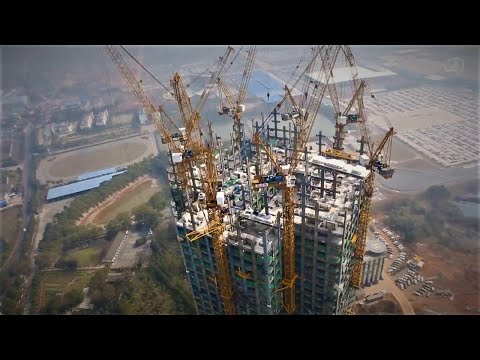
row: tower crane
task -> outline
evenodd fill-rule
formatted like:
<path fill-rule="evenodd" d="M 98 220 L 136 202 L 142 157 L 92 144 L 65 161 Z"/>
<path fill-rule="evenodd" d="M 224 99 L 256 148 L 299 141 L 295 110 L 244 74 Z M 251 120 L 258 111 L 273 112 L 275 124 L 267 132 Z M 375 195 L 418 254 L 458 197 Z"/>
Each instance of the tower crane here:
<path fill-rule="evenodd" d="M 362 157 L 360 160 L 362 165 L 369 169 L 370 173 L 366 179 L 364 184 L 365 188 L 363 193 L 362 206 L 359 217 L 359 222 L 358 229 L 352 240 L 355 246 L 353 268 L 351 283 L 354 287 L 359 288 L 361 284 L 363 260 L 365 251 L 368 226 L 370 218 L 370 211 L 371 201 L 374 189 L 375 173 L 377 172 L 383 177 L 387 179 L 392 178 L 394 170 L 390 167 L 389 155 L 386 163 L 379 160 L 380 153 L 386 148 L 386 152 L 390 155 L 392 141 L 394 133 L 393 127 L 390 127 L 378 145 L 370 155 L 366 161 L 362 163 Z M 360 126 L 365 126 L 364 124 Z"/>
<path fill-rule="evenodd" d="M 162 115 L 169 117 L 160 106 L 158 113 L 129 68 L 118 49 L 113 46 L 106 46 L 109 53 L 135 94 L 154 121 L 155 126 L 162 136 L 172 153 L 180 154 L 180 160 L 177 164 L 177 174 L 182 187 L 188 193 L 188 180 L 187 161 L 202 161 L 205 165 L 205 180 L 202 184 L 204 191 L 207 196 L 207 208 L 210 222 L 208 228 L 213 240 L 220 284 L 220 291 L 224 306 L 225 314 L 235 314 L 235 308 L 233 302 L 233 291 L 228 266 L 227 254 L 223 238 L 223 228 L 220 205 L 216 200 L 217 171 L 214 152 L 210 145 L 203 142 L 199 123 L 200 116 L 197 110 L 193 109 L 178 72 L 171 81 L 174 92 L 185 127 L 180 136 L 174 138 L 165 125 Z M 234 50 L 230 47 L 211 78 L 211 83 L 213 87 L 225 65 L 229 54 Z M 211 91 L 211 88 L 203 92 L 197 109 L 201 109 Z M 192 177 L 191 182 L 196 181 Z M 172 119 L 168 118 L 173 125 Z"/>
<path fill-rule="evenodd" d="M 234 154 L 240 154 L 243 143 L 243 131 L 241 121 L 245 108 L 243 104 L 247 91 L 247 89 L 251 76 L 257 51 L 257 46 L 253 45 L 247 49 L 247 59 L 245 65 L 239 90 L 236 99 L 234 100 L 226 85 L 220 80 L 218 83 L 220 94 L 223 92 L 229 106 L 225 106 L 222 104 L 219 113 L 221 115 L 228 114 L 232 117 L 234 124 L 234 141 L 232 150 Z"/>
<path fill-rule="evenodd" d="M 184 129 L 180 130 L 160 105 L 157 109 L 145 93 L 139 82 L 135 78 L 132 72 L 125 61 L 117 46 L 107 45 L 106 48 L 109 54 L 123 76 L 127 81 L 133 92 L 151 118 L 162 139 L 162 142 L 167 144 L 171 154 L 182 154 L 186 144 L 188 148 L 188 137 L 184 136 Z M 185 203 L 184 199 L 183 190 L 187 191 L 188 186 L 188 169 L 185 163 L 180 162 L 177 167 L 177 178 L 181 188 L 179 192 L 181 199 L 182 209 Z M 176 130 L 176 132 L 171 132 L 166 126 L 163 117 L 167 118 Z"/>
<path fill-rule="evenodd" d="M 231 54 L 235 51 L 233 47 L 228 46 L 223 56 L 220 56 L 213 70 L 207 85 L 200 96 L 199 100 L 195 108 L 195 110 L 200 114 L 208 98 L 216 83 L 220 80 L 222 75 L 227 70 L 225 67 Z M 234 62 L 232 61 L 230 65 Z"/>
<path fill-rule="evenodd" d="M 203 163 L 204 167 L 204 174 L 202 184 L 203 190 L 205 197 L 208 216 L 208 222 L 206 228 L 195 230 L 186 235 L 190 241 L 194 241 L 206 235 L 211 235 L 214 249 L 214 253 L 218 271 L 218 279 L 223 306 L 225 314 L 230 315 L 235 315 L 235 307 L 233 301 L 233 289 L 229 269 L 227 252 L 223 236 L 224 229 L 221 198 L 217 196 L 217 183 L 218 173 L 214 149 L 214 141 L 211 129 L 209 130 L 210 138 L 209 143 L 203 140 L 200 125 L 201 116 L 192 106 L 180 77 L 177 72 L 171 82 L 181 115 L 186 124 L 186 132 L 190 141 L 188 151 L 189 158 Z"/>
<path fill-rule="evenodd" d="M 363 100 L 364 89 L 369 88 L 365 79 L 358 79 L 358 72 L 355 59 L 349 46 L 343 46 L 342 51 L 344 52 L 347 64 L 351 68 L 352 76 L 353 88 L 356 89 L 353 97 L 342 115 L 348 114 L 354 102 L 356 102 L 358 122 L 362 138 L 367 147 L 367 156 L 363 155 L 360 156 L 360 164 L 366 167 L 370 172 L 364 183 L 365 188 L 363 193 L 362 206 L 359 217 L 359 222 L 358 229 L 352 240 L 355 246 L 353 268 L 351 280 L 351 284 L 357 288 L 361 286 L 363 259 L 365 251 L 368 225 L 370 218 L 370 213 L 371 201 L 374 189 L 375 173 L 378 172 L 383 178 L 388 179 L 392 177 L 394 173 L 394 169 L 390 166 L 390 161 L 394 130 L 392 124 L 385 116 L 385 120 L 389 128 L 379 143 L 375 146 L 371 139 L 369 130 L 367 126 Z M 381 157 L 383 151 L 385 156 Z M 373 94 L 370 95 L 374 98 Z"/>
<path fill-rule="evenodd" d="M 294 219 L 295 201 L 294 197 L 295 191 L 295 178 L 293 173 L 301 158 L 301 153 L 305 148 L 322 101 L 324 97 L 336 58 L 340 50 L 340 46 L 336 45 L 329 46 L 318 46 L 313 50 L 312 58 L 301 76 L 305 75 L 312 76 L 320 58 L 322 71 L 317 72 L 318 79 L 304 81 L 303 92 L 306 98 L 303 102 L 307 104 L 305 110 L 298 111 L 298 116 L 292 118 L 299 131 L 291 154 L 286 166 L 280 166 L 257 132 L 254 137 L 254 144 L 263 148 L 277 170 L 277 175 L 272 182 L 267 183 L 268 187 L 282 187 L 283 237 L 283 262 L 284 274 L 283 278 L 284 306 L 287 313 L 293 313 L 296 308 L 296 300 L 295 283 L 298 278 L 295 267 L 295 224 Z M 275 108 L 279 109 L 286 99 L 293 99 L 289 90 Z M 256 187 L 263 186 L 256 179 Z M 300 109 L 294 102 L 294 107 Z"/>

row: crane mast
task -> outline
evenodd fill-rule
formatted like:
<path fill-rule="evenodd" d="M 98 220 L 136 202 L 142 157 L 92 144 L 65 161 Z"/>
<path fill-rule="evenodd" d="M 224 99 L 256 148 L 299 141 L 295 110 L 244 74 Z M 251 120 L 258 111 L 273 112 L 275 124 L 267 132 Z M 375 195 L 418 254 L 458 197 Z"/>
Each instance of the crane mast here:
<path fill-rule="evenodd" d="M 200 123 L 200 113 L 192 107 L 191 103 L 179 74 L 175 74 L 171 82 L 185 128 L 184 132 L 174 139 L 171 133 L 166 127 L 160 114 L 148 98 L 126 63 L 118 50 L 113 46 L 107 46 L 106 48 L 122 74 L 129 84 L 138 99 L 152 118 L 157 129 L 165 140 L 171 152 L 180 154 L 181 162 L 177 163 L 177 173 L 182 189 L 186 191 L 188 198 L 188 161 L 202 161 L 205 165 L 205 180 L 202 184 L 206 196 L 208 213 L 210 222 L 208 231 L 211 235 L 213 240 L 215 257 L 217 263 L 221 297 L 223 302 L 225 314 L 235 314 L 235 308 L 233 302 L 233 291 L 229 272 L 227 255 L 223 237 L 224 226 L 221 218 L 220 207 L 216 202 L 217 169 L 215 162 L 214 149 L 208 144 L 203 144 Z M 200 104 L 196 107 L 201 109 L 205 103 L 214 85 L 222 71 L 233 48 L 229 47 L 219 63 L 211 78 L 212 80 L 202 94 Z M 205 233 L 189 239 L 193 241 L 205 235 Z M 174 143 L 177 139 L 181 141 L 181 146 Z M 158 108 L 164 113 L 163 108 Z M 190 181 L 195 182 L 194 177 Z"/>
<path fill-rule="evenodd" d="M 257 154 L 261 157 L 260 148 L 264 150 L 277 174 L 278 182 L 268 182 L 268 187 L 279 187 L 282 193 L 283 243 L 283 277 L 282 284 L 284 307 L 287 313 L 294 313 L 296 309 L 296 281 L 298 277 L 295 265 L 295 197 L 296 189 L 294 171 L 301 161 L 309 161 L 302 156 L 325 94 L 329 92 L 337 116 L 336 133 L 342 132 L 345 125 L 337 119 L 347 117 L 351 109 L 356 106 L 357 116 L 353 122 L 358 123 L 362 137 L 367 147 L 368 159 L 361 157 L 360 161 L 370 172 L 365 181 L 358 230 L 351 240 L 355 247 L 352 269 L 351 285 L 358 288 L 361 284 L 362 267 L 366 241 L 371 202 L 376 172 L 388 179 L 394 174 L 388 162 L 379 161 L 380 154 L 385 150 L 390 153 L 394 132 L 391 126 L 377 146 L 372 143 L 366 123 L 363 101 L 364 90 L 367 86 L 366 81 L 358 79 L 358 72 L 353 75 L 352 97 L 344 110 L 340 109 L 337 90 L 334 83 L 330 84 L 338 55 L 342 50 L 352 71 L 357 67 L 350 47 L 338 45 L 319 45 L 312 49 L 311 59 L 300 77 L 309 76 L 302 84 L 302 95 L 297 103 L 291 92 L 300 79 L 290 88 L 285 85 L 285 95 L 276 106 L 277 111 L 288 100 L 296 116 L 290 118 L 298 130 L 292 149 L 285 153 L 286 166 L 278 160 L 260 135 L 263 129 L 253 134 L 252 143 L 257 146 Z M 203 138 L 200 113 L 214 86 L 218 85 L 219 92 L 224 94 L 229 107 L 222 107 L 221 114 L 229 114 L 233 118 L 235 137 L 233 152 L 240 155 L 242 144 L 241 120 L 244 110 L 243 102 L 251 75 L 257 50 L 256 46 L 250 46 L 239 91 L 235 100 L 221 78 L 228 68 L 228 58 L 234 50 L 230 46 L 218 61 L 196 107 L 192 105 L 180 75 L 176 73 L 170 82 L 184 127 L 174 134 L 165 125 L 164 117 L 175 125 L 162 108 L 156 108 L 146 95 L 115 46 L 105 46 L 134 93 L 152 119 L 164 142 L 168 145 L 170 152 L 177 155 L 176 167 L 181 194 L 185 193 L 189 200 L 190 179 L 194 185 L 195 178 L 189 176 L 189 165 L 195 163 L 200 169 L 208 216 L 207 225 L 187 233 L 187 238 L 192 242 L 208 235 L 212 238 L 217 271 L 215 280 L 218 284 L 225 314 L 235 314 L 234 294 L 224 234 L 229 225 L 224 224 L 225 205 L 220 201 L 223 197 L 218 191 L 218 170 L 215 154 L 216 143 L 210 128 L 208 141 Z M 258 190 L 266 177 L 257 173 L 252 182 L 254 190 Z M 346 156 L 337 138 L 334 148 L 329 155 Z M 319 78 L 312 79 L 315 73 Z M 264 124 L 271 118 L 271 113 Z"/>
<path fill-rule="evenodd" d="M 296 145 L 292 154 L 288 175 L 292 174 L 298 163 L 300 156 L 306 145 L 309 137 L 330 79 L 335 61 L 340 49 L 339 46 L 329 46 L 320 53 L 323 72 L 325 79 L 314 84 L 314 88 L 311 95 L 311 99 L 305 113 L 305 116 L 300 115 L 297 119 L 297 125 L 300 129 Z M 295 228 L 294 215 L 295 203 L 294 199 L 295 191 L 295 187 L 290 186 L 286 186 L 283 190 L 284 241 L 284 275 L 283 284 L 286 288 L 284 294 L 284 304 L 285 308 L 288 313 L 293 313 L 296 308 L 296 300 L 295 283 L 297 277 L 295 266 Z"/>
<path fill-rule="evenodd" d="M 371 155 L 369 162 L 366 166 L 370 171 L 370 173 L 366 179 L 364 185 L 364 189 L 362 203 L 362 208 L 359 217 L 359 223 L 357 233 L 354 238 L 353 241 L 355 245 L 353 268 L 351 280 L 352 285 L 357 288 L 361 287 L 362 270 L 366 244 L 368 225 L 370 218 L 370 214 L 371 202 L 374 189 L 375 174 L 376 170 L 383 176 L 387 178 L 391 177 L 392 173 L 390 172 L 382 172 L 383 168 L 379 168 L 377 164 L 378 158 L 380 154 L 387 144 L 392 141 L 394 133 L 393 127 L 391 127 L 384 136 L 380 143 Z M 388 164 L 381 164 L 383 165 L 387 165 L 386 168 L 390 168 Z"/>
<path fill-rule="evenodd" d="M 200 125 L 200 121 L 201 117 L 198 111 L 193 108 L 182 81 L 180 75 L 176 73 L 171 83 L 180 112 L 185 122 L 186 126 L 185 134 L 188 141 L 185 151 L 190 155 L 187 159 L 194 159 L 203 162 L 204 166 L 204 174 L 202 184 L 206 202 L 208 217 L 208 221 L 207 228 L 191 232 L 187 236 L 192 242 L 208 234 L 212 237 L 215 258 L 217 265 L 219 288 L 224 310 L 226 315 L 235 315 L 235 308 L 233 300 L 233 288 L 229 270 L 228 258 L 226 246 L 223 235 L 225 227 L 223 223 L 222 206 L 218 203 L 217 194 L 217 181 L 218 173 L 214 151 L 214 140 L 210 128 L 210 143 L 205 143 L 202 138 L 202 133 Z M 192 178 L 192 183 L 196 180 Z"/>
<path fill-rule="evenodd" d="M 210 77 L 209 81 L 207 85 L 203 91 L 197 104 L 195 110 L 200 114 L 209 96 L 215 85 L 219 80 L 225 71 L 225 67 L 231 54 L 234 52 L 234 48 L 228 46 L 224 54 L 218 60 Z"/>

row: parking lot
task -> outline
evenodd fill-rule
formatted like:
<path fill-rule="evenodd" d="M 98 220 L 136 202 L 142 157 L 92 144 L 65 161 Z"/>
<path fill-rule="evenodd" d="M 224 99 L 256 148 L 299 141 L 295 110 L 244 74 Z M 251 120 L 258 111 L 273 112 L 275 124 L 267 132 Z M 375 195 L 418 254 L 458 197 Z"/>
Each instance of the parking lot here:
<path fill-rule="evenodd" d="M 412 257 L 409 260 L 405 247 L 402 243 L 400 237 L 384 226 L 381 228 L 381 232 L 372 225 L 370 225 L 370 229 L 378 239 L 386 244 L 390 259 L 394 259 L 389 266 L 387 273 L 391 276 L 394 281 L 396 286 L 401 290 L 407 290 L 417 296 L 422 296 L 429 297 L 433 294 L 438 294 L 447 297 L 454 295 L 452 293 L 436 290 L 433 282 L 433 278 L 425 278 L 420 274 L 424 263 L 424 259 L 416 255 L 409 255 Z M 382 232 L 393 243 L 394 247 L 393 249 L 386 240 L 382 236 Z"/>
<path fill-rule="evenodd" d="M 142 260 L 142 265 L 147 256 L 150 252 L 150 245 L 151 239 L 148 239 L 146 243 L 142 245 L 136 246 L 135 244 L 137 240 L 143 237 L 149 235 L 140 232 L 132 231 L 126 231 L 124 235 L 120 245 L 116 253 L 111 269 L 118 270 L 133 268 Z"/>
<path fill-rule="evenodd" d="M 398 138 L 420 152 L 444 166 L 454 166 L 478 160 L 478 150 L 479 142 L 478 133 L 479 129 L 478 118 L 478 95 L 471 91 L 442 87 L 423 86 L 421 87 L 387 92 L 377 95 L 375 102 L 371 98 L 366 99 L 365 105 L 372 116 L 370 120 L 382 127 L 387 126 L 381 114 L 388 114 L 390 120 L 396 130 Z M 377 106 L 377 102 L 382 106 Z"/>

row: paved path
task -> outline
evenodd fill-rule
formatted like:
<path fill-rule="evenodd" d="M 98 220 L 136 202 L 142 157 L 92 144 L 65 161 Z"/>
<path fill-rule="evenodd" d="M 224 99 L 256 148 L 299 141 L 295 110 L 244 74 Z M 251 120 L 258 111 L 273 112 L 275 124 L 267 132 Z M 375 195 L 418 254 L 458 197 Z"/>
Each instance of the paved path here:
<path fill-rule="evenodd" d="M 380 280 L 377 285 L 373 285 L 365 289 L 365 296 L 376 293 L 383 289 L 391 293 L 396 299 L 399 303 L 402 309 L 404 315 L 416 315 L 411 304 L 407 298 L 404 292 L 398 288 L 392 278 L 387 272 L 390 265 L 397 257 L 399 252 L 397 247 L 393 243 L 381 230 L 377 228 L 380 232 L 383 237 L 391 247 L 393 251 L 393 255 L 392 259 L 386 259 L 382 274 L 384 280 Z"/>

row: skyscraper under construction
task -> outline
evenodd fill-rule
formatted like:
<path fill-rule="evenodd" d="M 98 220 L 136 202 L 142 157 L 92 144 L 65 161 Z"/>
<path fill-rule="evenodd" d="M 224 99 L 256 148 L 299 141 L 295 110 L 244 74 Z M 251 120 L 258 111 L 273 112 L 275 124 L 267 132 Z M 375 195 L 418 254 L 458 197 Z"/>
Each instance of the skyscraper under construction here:
<path fill-rule="evenodd" d="M 350 285 L 353 262 L 355 236 L 358 226 L 365 178 L 370 174 L 364 166 L 348 164 L 345 160 L 327 158 L 319 151 L 306 151 L 306 161 L 302 161 L 295 171 L 297 192 L 295 196 L 295 260 L 298 277 L 296 281 L 297 314 L 343 314 L 352 307 L 356 290 Z M 251 191 L 253 176 L 259 164 L 246 163 L 237 168 L 233 167 L 234 157 L 223 152 L 217 155 L 222 179 L 219 183 L 226 198 L 225 203 L 230 202 L 223 220 L 227 222 L 224 234 L 237 314 L 278 314 L 282 312 L 282 245 L 281 192 L 274 188 L 267 188 L 259 194 Z M 180 196 L 175 179 L 175 164 L 172 159 L 169 175 L 174 201 L 174 212 L 177 216 L 177 233 L 192 291 L 199 314 L 223 314 L 222 301 L 217 283 L 217 270 L 212 241 L 209 235 L 192 237 L 195 230 L 206 226 L 207 216 L 202 210 L 204 194 L 199 190 L 191 195 L 192 201 L 182 213 Z M 199 189 L 201 181 L 199 168 L 191 168 Z M 272 148 L 278 153 L 284 152 L 283 148 Z M 258 157 L 252 149 L 253 158 Z"/>
<path fill-rule="evenodd" d="M 246 109 L 243 103 L 256 52 L 256 46 L 249 47 L 239 92 L 235 100 L 221 79 L 231 48 L 221 57 L 197 106 L 193 107 L 178 73 L 170 82 L 185 126 L 174 133 L 168 131 L 155 107 L 149 101 L 115 48 L 109 48 L 112 57 L 160 131 L 163 142 L 169 145 L 170 166 L 168 170 L 177 235 L 198 314 L 293 314 L 348 314 L 353 306 L 356 287 L 361 286 L 361 272 L 375 171 L 387 179 L 393 175 L 388 159 L 380 156 L 385 146 L 390 150 L 393 131 L 391 127 L 377 146 L 373 145 L 366 127 L 362 97 L 367 84 L 359 79 L 354 58 L 348 46 L 319 45 L 313 48 L 304 71 L 292 85 L 284 87 L 285 95 L 261 124 L 251 122 L 249 139 L 245 131 L 248 126 L 241 118 Z M 230 141 L 226 144 L 209 129 L 206 137 L 201 129 L 200 112 L 208 95 L 216 83 L 228 102 L 220 107 L 219 114 L 229 116 L 233 119 Z M 324 97 L 327 91 L 335 110 L 335 133 L 332 148 L 326 148 L 322 142 L 322 131 L 318 135 L 318 142 L 311 141 L 310 134 Z M 361 136 L 359 154 L 345 153 L 343 145 L 347 125 L 358 123 Z M 336 65 L 340 58 L 346 61 L 342 72 L 351 71 L 350 89 L 337 87 L 335 81 Z M 289 123 L 288 128 L 277 129 L 279 122 Z"/>

